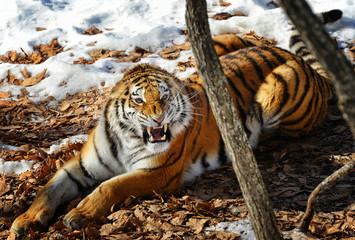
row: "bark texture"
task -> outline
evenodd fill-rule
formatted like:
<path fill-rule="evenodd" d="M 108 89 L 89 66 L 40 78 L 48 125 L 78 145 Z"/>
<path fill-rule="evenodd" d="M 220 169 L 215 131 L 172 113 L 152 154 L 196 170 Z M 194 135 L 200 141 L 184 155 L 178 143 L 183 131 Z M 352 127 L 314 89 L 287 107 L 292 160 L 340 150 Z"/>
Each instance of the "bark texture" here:
<path fill-rule="evenodd" d="M 253 228 L 257 239 L 274 240 L 281 239 L 277 226 L 273 210 L 272 210 L 269 197 L 264 183 L 256 162 L 254 155 L 240 121 L 229 90 L 226 77 L 224 74 L 213 44 L 208 23 L 206 3 L 205 0 L 186 0 L 186 21 L 188 29 L 188 33 L 199 71 L 204 83 L 211 106 L 227 150 L 232 160 L 234 170 L 237 176 L 251 219 Z"/>

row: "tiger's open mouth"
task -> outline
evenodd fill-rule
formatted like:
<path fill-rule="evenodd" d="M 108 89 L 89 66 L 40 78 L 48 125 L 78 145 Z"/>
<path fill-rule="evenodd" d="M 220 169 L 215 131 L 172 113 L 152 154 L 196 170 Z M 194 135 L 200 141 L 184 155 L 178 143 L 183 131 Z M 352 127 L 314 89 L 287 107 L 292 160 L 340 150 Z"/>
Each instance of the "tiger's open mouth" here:
<path fill-rule="evenodd" d="M 156 127 L 147 127 L 144 132 L 144 138 L 146 142 L 155 143 L 159 142 L 163 142 L 170 141 L 171 134 L 168 127 L 168 124 L 164 124 L 164 125 Z"/>

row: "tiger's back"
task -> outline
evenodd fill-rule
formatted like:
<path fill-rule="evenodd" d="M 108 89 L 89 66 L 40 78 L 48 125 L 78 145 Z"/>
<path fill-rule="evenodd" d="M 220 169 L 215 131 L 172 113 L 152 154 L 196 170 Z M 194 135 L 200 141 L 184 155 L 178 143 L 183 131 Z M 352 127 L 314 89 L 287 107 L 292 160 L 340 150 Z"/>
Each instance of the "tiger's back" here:
<path fill-rule="evenodd" d="M 227 158 L 222 140 L 208 101 L 203 82 L 197 72 L 181 81 L 166 71 L 154 65 L 143 64 L 136 66 L 125 74 L 122 80 L 115 86 L 104 107 L 100 120 L 80 153 L 62 167 L 42 189 L 29 209 L 15 220 L 12 227 L 18 233 L 22 233 L 33 227 L 47 225 L 59 205 L 73 198 L 82 189 L 102 182 L 98 187 L 65 216 L 63 220 L 66 226 L 73 229 L 79 229 L 90 221 L 97 219 L 106 214 L 113 204 L 124 201 L 127 197 L 148 195 L 154 192 L 172 192 L 179 188 L 183 181 L 192 179 L 207 170 L 214 169 L 225 162 Z M 306 51 L 295 34 L 292 44 L 307 58 L 303 59 L 285 50 L 258 42 L 244 39 L 234 35 L 224 35 L 214 38 L 216 49 L 228 81 L 233 98 L 252 147 L 256 148 L 260 134 L 265 131 L 277 131 L 289 136 L 297 136 L 307 133 L 323 119 L 327 108 L 327 100 L 333 96 L 333 89 L 329 80 L 317 63 L 316 59 Z"/>
<path fill-rule="evenodd" d="M 228 81 L 232 95 L 245 130 L 249 137 L 250 143 L 254 149 L 257 145 L 259 136 L 263 131 L 268 132 L 273 132 L 277 131 L 285 135 L 295 137 L 305 135 L 323 120 L 327 109 L 327 100 L 333 97 L 333 88 L 328 78 L 320 75 L 307 64 L 302 58 L 282 49 L 247 40 L 234 35 L 228 35 L 215 38 L 217 52 L 221 55 L 220 60 Z M 197 83 L 201 84 L 202 80 L 195 74 L 185 80 L 193 85 Z M 241 49 L 228 53 L 223 49 L 237 49 Z"/>

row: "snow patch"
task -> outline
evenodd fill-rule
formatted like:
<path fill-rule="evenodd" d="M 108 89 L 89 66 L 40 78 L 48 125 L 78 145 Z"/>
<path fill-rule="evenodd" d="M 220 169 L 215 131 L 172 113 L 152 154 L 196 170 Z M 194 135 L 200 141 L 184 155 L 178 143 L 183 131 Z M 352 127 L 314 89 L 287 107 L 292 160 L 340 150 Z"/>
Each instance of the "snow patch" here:
<path fill-rule="evenodd" d="M 84 135 L 78 135 L 72 136 L 68 138 L 63 139 L 59 144 L 55 144 L 51 146 L 49 150 L 46 152 L 49 154 L 53 153 L 53 152 L 58 150 L 64 145 L 69 143 L 82 142 L 86 142 L 88 140 L 88 136 L 90 135 L 86 135 L 82 134 Z"/>
<path fill-rule="evenodd" d="M 254 240 L 256 239 L 252 228 L 251 221 L 250 219 L 241 219 L 243 220 L 239 220 L 231 222 L 221 222 L 219 223 L 215 226 L 209 227 L 205 229 L 207 232 L 212 231 L 231 232 L 238 234 L 239 234 L 242 240 Z"/>

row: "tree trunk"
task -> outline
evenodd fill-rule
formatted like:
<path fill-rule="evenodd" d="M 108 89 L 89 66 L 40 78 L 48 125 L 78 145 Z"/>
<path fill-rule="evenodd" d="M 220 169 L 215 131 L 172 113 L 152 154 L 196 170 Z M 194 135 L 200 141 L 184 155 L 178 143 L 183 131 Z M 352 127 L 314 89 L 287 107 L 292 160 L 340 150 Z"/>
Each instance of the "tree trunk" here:
<path fill-rule="evenodd" d="M 257 165 L 254 155 L 240 121 L 229 90 L 228 84 L 212 42 L 207 15 L 207 9 L 205 0 L 186 0 L 186 20 L 188 33 L 199 71 L 205 85 L 206 91 L 215 117 L 227 150 L 232 161 L 234 170 L 236 174 L 251 217 L 252 225 L 257 239 L 274 240 L 281 239 L 265 185 Z"/>

